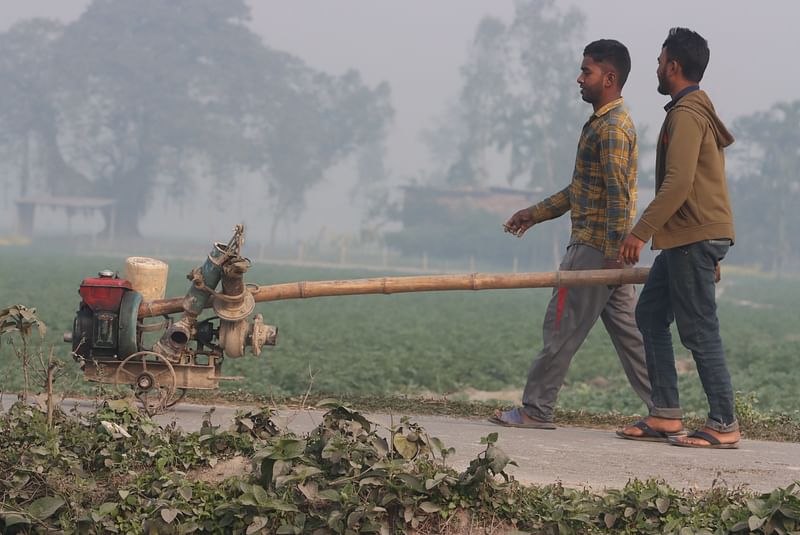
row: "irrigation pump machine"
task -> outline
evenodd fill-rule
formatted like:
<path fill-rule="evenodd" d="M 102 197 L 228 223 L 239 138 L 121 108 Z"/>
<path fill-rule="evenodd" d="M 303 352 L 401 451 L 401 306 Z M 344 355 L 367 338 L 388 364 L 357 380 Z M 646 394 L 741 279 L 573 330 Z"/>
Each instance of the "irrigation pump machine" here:
<path fill-rule="evenodd" d="M 251 261 L 241 256 L 244 228 L 236 225 L 233 236 L 227 244 L 215 243 L 204 264 L 189 273 L 191 285 L 184 298 L 163 299 L 166 283 L 167 265 L 156 260 L 137 257 L 127 258 L 125 279 L 110 271 L 101 271 L 97 278 L 83 279 L 79 290 L 82 300 L 74 321 L 73 332 L 65 334 L 65 341 L 71 342 L 74 357 L 81 363 L 85 380 L 125 386 L 129 385 L 148 413 L 155 414 L 180 401 L 188 389 L 217 389 L 220 380 L 236 378 L 220 375 L 224 357 L 242 357 L 248 348 L 258 356 L 263 346 L 276 344 L 277 328 L 264 323 L 260 313 L 251 318 L 256 302 L 341 295 L 378 294 L 430 291 L 562 287 L 589 285 L 615 285 L 645 282 L 648 268 L 561 271 L 544 273 L 500 273 L 387 277 L 368 279 L 299 282 L 262 286 L 244 283 Z M 145 333 L 164 332 L 148 349 L 143 342 Z M 197 319 L 206 307 L 212 307 L 215 315 L 201 320 Z"/>
<path fill-rule="evenodd" d="M 242 357 L 248 347 L 254 355 L 259 355 L 263 346 L 276 344 L 277 328 L 264 324 L 261 314 L 250 317 L 255 305 L 252 289 L 245 285 L 243 278 L 251 262 L 242 256 L 243 226 L 236 226 L 232 239 L 227 244 L 215 243 L 204 264 L 188 273 L 192 284 L 181 302 L 179 319 L 165 313 L 157 323 L 145 323 L 145 319 L 154 315 L 149 312 L 150 305 L 158 302 L 166 286 L 167 265 L 153 259 L 133 257 L 126 260 L 126 278 L 119 278 L 114 271 L 101 271 L 96 278 L 85 278 L 78 289 L 82 300 L 74 320 L 72 333 L 65 333 L 65 341 L 71 342 L 73 355 L 81 364 L 85 379 L 89 381 L 131 386 L 136 397 L 150 415 L 158 413 L 180 401 L 188 389 L 217 389 L 220 380 L 235 378 L 221 375 L 223 357 Z M 143 343 L 144 333 L 164 331 L 149 349 Z M 198 321 L 198 317 L 207 306 L 213 306 L 214 316 Z"/>

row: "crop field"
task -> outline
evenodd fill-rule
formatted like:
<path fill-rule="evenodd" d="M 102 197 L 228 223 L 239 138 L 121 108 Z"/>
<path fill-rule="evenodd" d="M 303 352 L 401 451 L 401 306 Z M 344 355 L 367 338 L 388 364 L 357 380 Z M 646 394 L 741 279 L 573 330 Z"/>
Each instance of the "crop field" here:
<path fill-rule="evenodd" d="M 519 399 L 530 362 L 540 348 L 542 320 L 550 289 L 332 297 L 258 304 L 266 322 L 279 327 L 278 346 L 264 349 L 260 357 L 227 358 L 222 369 L 226 375 L 243 376 L 244 380 L 224 383 L 224 389 L 239 389 L 263 395 L 297 395 L 308 391 L 327 394 L 397 394 L 443 396 L 458 400 L 477 395 L 483 399 Z M 800 281 L 724 272 L 718 303 L 723 337 L 736 391 L 756 395 L 758 410 L 800 414 L 800 306 Z M 105 268 L 122 271 L 125 258 L 54 255 L 19 247 L 0 248 L 0 308 L 19 303 L 34 308 L 49 329 L 43 346 L 68 361 L 69 371 L 56 388 L 91 392 L 92 386 L 83 384 L 78 366 L 72 362 L 62 336 L 71 326 L 80 298 L 77 292 L 80 281 Z M 563 408 L 600 412 L 641 413 L 645 406 L 631 393 L 607 334 L 599 322 L 574 359 L 558 403 Z M 291 281 L 375 277 L 378 273 L 254 265 L 245 280 L 261 285 Z M 676 335 L 676 355 L 680 369 L 682 402 L 687 411 L 703 415 L 707 406 L 689 353 L 680 346 Z M 20 365 L 4 337 L 0 346 L 0 385 L 6 392 L 22 386 Z M 200 253 L 195 261 L 171 261 L 167 296 L 182 296 L 188 288 L 186 273 L 205 259 Z"/>

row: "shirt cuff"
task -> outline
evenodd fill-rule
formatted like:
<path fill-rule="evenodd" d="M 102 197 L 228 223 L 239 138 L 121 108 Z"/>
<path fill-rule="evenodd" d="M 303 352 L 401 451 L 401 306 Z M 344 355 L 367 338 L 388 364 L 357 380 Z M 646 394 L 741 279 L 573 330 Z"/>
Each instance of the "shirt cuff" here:
<path fill-rule="evenodd" d="M 655 227 L 651 226 L 646 220 L 640 219 L 638 223 L 634 226 L 631 232 L 632 235 L 645 242 L 649 241 L 655 233 L 656 231 Z"/>

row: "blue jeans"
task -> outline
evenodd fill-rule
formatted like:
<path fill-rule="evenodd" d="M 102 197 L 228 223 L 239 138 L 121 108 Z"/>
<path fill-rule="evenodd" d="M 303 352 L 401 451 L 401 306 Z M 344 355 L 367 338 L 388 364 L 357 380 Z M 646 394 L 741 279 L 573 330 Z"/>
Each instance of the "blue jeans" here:
<path fill-rule="evenodd" d="M 675 321 L 682 344 L 691 351 L 709 404 L 709 411 L 706 427 L 722 432 L 735 431 L 738 427 L 734 410 L 734 396 L 719 329 L 715 298 L 715 267 L 726 254 L 730 246 L 730 240 L 706 240 L 679 247 L 663 250 L 656 258 L 640 296 L 636 310 L 636 320 L 644 341 L 646 361 L 652 388 L 653 407 L 649 414 L 660 418 L 681 419 L 678 384 L 670 325 Z"/>

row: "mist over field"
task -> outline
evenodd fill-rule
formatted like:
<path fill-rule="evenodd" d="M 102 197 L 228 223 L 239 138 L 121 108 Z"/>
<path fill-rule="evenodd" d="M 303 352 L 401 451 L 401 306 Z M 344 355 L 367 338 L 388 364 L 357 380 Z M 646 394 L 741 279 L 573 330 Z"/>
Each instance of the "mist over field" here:
<path fill-rule="evenodd" d="M 696 3 L 680 0 L 665 14 L 632 2 L 472 0 L 397 3 L 300 1 L 146 2 L 92 2 L 88 0 L 5 0 L 0 21 L 3 54 L 0 125 L 0 239 L 12 240 L 19 230 L 18 200 L 69 196 L 115 200 L 114 233 L 118 241 L 140 236 L 151 242 L 176 238 L 203 242 L 224 239 L 234 224 L 245 222 L 251 245 L 259 254 L 346 261 L 367 250 L 380 266 L 387 255 L 410 257 L 410 266 L 425 267 L 423 257 L 457 259 L 447 268 L 463 271 L 473 265 L 507 269 L 552 268 L 569 235 L 567 218 L 543 225 L 519 243 L 501 232 L 500 224 L 514 211 L 568 184 L 578 132 L 591 108 L 580 100 L 576 80 L 583 45 L 597 38 L 616 38 L 629 46 L 634 66 L 623 93 L 643 139 L 640 160 L 640 205 L 652 199 L 653 143 L 663 116 L 664 97 L 656 93 L 656 56 L 670 26 L 693 27 L 708 39 L 713 54 L 703 84 L 737 139 L 727 156 L 739 238 L 727 261 L 776 272 L 797 270 L 796 182 L 798 102 L 786 57 L 792 47 L 797 7 L 787 1 L 774 4 L 768 17 L 760 6 L 744 1 Z M 36 207 L 32 238 L 76 236 L 81 246 L 109 231 L 109 213 L 97 208 L 45 205 Z M 439 192 L 509 188 L 518 193 L 500 199 L 479 197 L 445 214 L 438 196 L 428 203 L 408 202 L 408 186 Z M 504 124 L 491 107 L 500 98 L 549 128 Z M 530 149 L 521 158 L 508 152 L 517 145 Z"/>

